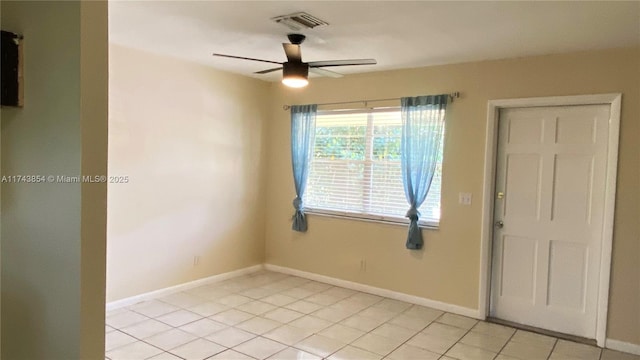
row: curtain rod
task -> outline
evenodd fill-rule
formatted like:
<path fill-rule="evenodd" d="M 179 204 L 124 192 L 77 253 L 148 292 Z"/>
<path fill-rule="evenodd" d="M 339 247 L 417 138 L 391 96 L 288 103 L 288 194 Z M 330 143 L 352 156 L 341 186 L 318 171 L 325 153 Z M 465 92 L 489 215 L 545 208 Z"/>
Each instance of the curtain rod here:
<path fill-rule="evenodd" d="M 386 101 L 399 100 L 402 98 L 389 98 L 385 99 L 381 99 L 359 100 L 354 101 L 336 102 L 325 103 L 315 104 L 319 106 L 328 105 L 338 105 L 347 104 L 360 103 L 364 103 L 365 105 L 370 102 L 377 102 Z M 446 95 L 450 96 L 449 97 L 450 102 L 453 102 L 455 98 L 459 98 L 460 97 L 460 93 L 458 92 L 454 92 Z M 291 107 L 291 105 L 283 105 L 283 110 L 289 110 Z"/>

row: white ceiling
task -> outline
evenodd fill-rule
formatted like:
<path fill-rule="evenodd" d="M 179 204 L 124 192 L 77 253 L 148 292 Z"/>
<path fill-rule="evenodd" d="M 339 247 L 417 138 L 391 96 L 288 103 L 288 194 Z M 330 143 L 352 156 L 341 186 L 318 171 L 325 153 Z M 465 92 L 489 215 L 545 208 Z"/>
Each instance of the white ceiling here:
<path fill-rule="evenodd" d="M 110 42 L 193 61 L 220 69 L 271 81 L 280 79 L 280 72 L 264 75 L 252 75 L 256 71 L 272 67 L 265 63 L 211 57 L 214 52 L 279 61 L 286 61 L 282 46 L 290 29 L 271 21 L 271 17 L 305 11 L 330 24 L 302 32 L 308 37 L 302 47 L 303 61 L 361 58 L 376 58 L 379 65 L 332 68 L 344 74 L 504 58 L 640 45 L 640 1 L 620 2 L 607 1 L 541 2 L 439 2 L 417 1 L 300 1 L 109 1 Z"/>

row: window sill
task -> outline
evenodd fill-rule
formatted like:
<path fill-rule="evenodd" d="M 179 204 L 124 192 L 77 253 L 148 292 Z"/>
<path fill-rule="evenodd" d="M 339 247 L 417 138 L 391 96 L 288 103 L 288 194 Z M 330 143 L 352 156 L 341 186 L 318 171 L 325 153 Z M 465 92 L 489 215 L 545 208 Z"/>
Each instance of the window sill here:
<path fill-rule="evenodd" d="M 360 221 L 394 225 L 405 226 L 409 225 L 409 220 L 405 218 L 385 216 L 380 216 L 337 211 L 319 209 L 307 208 L 304 210 L 306 215 L 314 215 L 333 218 L 346 219 Z M 424 220 L 426 221 L 419 221 L 419 226 L 421 229 L 432 230 L 439 230 L 439 222 Z"/>

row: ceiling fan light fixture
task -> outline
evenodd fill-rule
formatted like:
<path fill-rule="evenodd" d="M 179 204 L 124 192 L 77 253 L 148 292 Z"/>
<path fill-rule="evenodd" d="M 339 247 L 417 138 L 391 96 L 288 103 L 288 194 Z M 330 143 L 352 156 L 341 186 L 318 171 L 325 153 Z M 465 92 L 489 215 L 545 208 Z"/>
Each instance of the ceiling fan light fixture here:
<path fill-rule="evenodd" d="M 308 85 L 308 73 L 309 69 L 308 64 L 302 63 L 294 63 L 288 62 L 283 64 L 283 76 L 282 83 L 286 86 L 294 88 L 299 88 L 304 87 Z"/>
<path fill-rule="evenodd" d="M 282 82 L 285 86 L 293 88 L 300 88 L 304 87 L 308 85 L 308 80 L 303 78 L 290 77 L 288 78 L 284 78 L 283 77 Z"/>

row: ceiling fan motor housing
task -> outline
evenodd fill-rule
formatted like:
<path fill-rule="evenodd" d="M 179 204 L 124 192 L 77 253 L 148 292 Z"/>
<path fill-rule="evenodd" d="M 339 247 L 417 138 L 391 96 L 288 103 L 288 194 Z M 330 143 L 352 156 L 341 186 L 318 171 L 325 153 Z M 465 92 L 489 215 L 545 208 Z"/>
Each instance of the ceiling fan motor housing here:
<path fill-rule="evenodd" d="M 293 77 L 308 78 L 309 66 L 307 63 L 287 62 L 283 64 L 283 77 L 286 78 Z"/>

